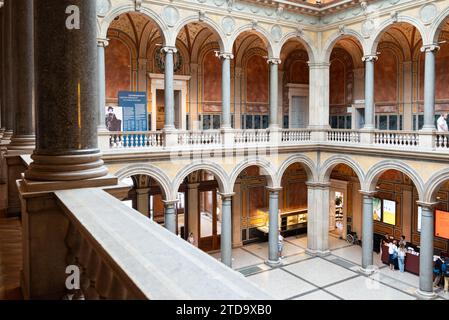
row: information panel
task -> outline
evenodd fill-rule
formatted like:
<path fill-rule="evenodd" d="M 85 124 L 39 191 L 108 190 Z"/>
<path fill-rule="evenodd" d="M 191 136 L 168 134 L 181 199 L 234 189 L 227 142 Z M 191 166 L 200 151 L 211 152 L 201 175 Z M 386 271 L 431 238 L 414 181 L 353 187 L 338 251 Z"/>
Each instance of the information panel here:
<path fill-rule="evenodd" d="M 436 210 L 435 217 L 435 236 L 443 238 L 449 239 L 449 212 L 442 211 L 438 210 Z"/>
<path fill-rule="evenodd" d="M 123 111 L 123 131 L 147 131 L 148 129 L 147 96 L 146 92 L 139 92 L 119 91 L 119 105 Z"/>
<path fill-rule="evenodd" d="M 396 203 L 395 201 L 387 200 L 384 199 L 383 202 L 383 222 L 391 225 L 395 225 L 396 217 Z"/>
<path fill-rule="evenodd" d="M 381 199 L 377 198 L 373 198 L 373 219 L 376 221 L 381 221 Z"/>

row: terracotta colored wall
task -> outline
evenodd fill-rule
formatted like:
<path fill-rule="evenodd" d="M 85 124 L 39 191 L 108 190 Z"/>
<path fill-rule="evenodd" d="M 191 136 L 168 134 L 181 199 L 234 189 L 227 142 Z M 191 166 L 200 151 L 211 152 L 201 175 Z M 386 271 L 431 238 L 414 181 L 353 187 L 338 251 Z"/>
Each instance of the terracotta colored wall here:
<path fill-rule="evenodd" d="M 388 50 L 383 50 L 382 54 L 380 55 L 378 60 L 375 64 L 375 103 L 384 102 L 392 102 L 397 101 L 398 97 L 398 67 L 397 60 L 395 56 L 392 51 Z"/>
<path fill-rule="evenodd" d="M 250 188 L 249 197 L 249 216 L 257 216 L 257 209 L 262 208 L 267 208 L 266 197 L 266 188 L 265 186 L 262 186 L 258 187 L 254 187 Z"/>
<path fill-rule="evenodd" d="M 268 103 L 269 95 L 269 80 L 268 65 L 265 58 L 261 56 L 255 55 L 248 60 L 246 68 L 247 96 L 247 103 Z"/>
<path fill-rule="evenodd" d="M 301 84 L 309 84 L 309 69 L 306 61 L 299 60 L 295 60 L 291 65 L 289 72 L 289 81 L 290 83 Z"/>
<path fill-rule="evenodd" d="M 345 104 L 345 86 L 346 82 L 345 71 L 345 66 L 343 62 L 338 59 L 334 59 L 331 63 L 330 70 L 330 104 Z"/>
<path fill-rule="evenodd" d="M 221 86 L 222 72 L 220 60 L 216 57 L 214 52 L 212 51 L 205 55 L 203 63 L 203 101 L 207 102 L 208 101 L 221 102 L 222 99 L 221 94 Z"/>
<path fill-rule="evenodd" d="M 305 183 L 306 182 L 296 182 L 292 183 L 289 183 L 287 187 L 288 191 L 287 196 L 288 205 L 287 203 L 288 209 L 300 209 L 307 208 L 307 187 Z"/>
<path fill-rule="evenodd" d="M 117 99 L 119 91 L 131 90 L 131 53 L 127 46 L 119 40 L 112 38 L 105 50 L 106 83 L 106 97 L 110 99 Z"/>

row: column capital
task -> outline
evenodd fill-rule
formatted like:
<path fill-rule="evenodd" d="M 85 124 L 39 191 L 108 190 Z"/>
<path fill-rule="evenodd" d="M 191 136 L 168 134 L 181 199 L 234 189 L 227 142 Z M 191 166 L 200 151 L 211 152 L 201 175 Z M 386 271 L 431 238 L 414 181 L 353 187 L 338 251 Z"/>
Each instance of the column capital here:
<path fill-rule="evenodd" d="M 328 69 L 330 67 L 330 63 L 322 62 L 315 63 L 307 62 L 309 66 L 310 69 Z"/>
<path fill-rule="evenodd" d="M 218 52 L 217 50 L 216 55 L 220 60 L 222 60 L 226 59 L 230 60 L 234 59 L 234 55 L 232 53 L 224 52 Z"/>
<path fill-rule="evenodd" d="M 226 200 L 231 198 L 236 194 L 234 193 L 219 193 L 219 195 L 223 198 L 221 199 Z"/>
<path fill-rule="evenodd" d="M 268 60 L 267 58 L 267 63 L 269 64 L 278 65 L 282 63 L 281 59 L 277 58 L 269 58 Z"/>
<path fill-rule="evenodd" d="M 330 188 L 331 184 L 330 182 L 323 182 L 309 181 L 307 182 L 306 183 L 307 187 L 314 188 L 320 188 L 324 189 L 326 188 Z"/>
<path fill-rule="evenodd" d="M 359 193 L 365 197 L 367 197 L 371 198 L 375 196 L 377 192 L 378 191 L 371 191 L 359 190 Z"/>
<path fill-rule="evenodd" d="M 422 207 L 425 208 L 432 210 L 433 210 L 438 203 L 439 202 L 430 202 L 416 201 L 417 204 Z"/>
<path fill-rule="evenodd" d="M 137 190 L 136 188 L 136 193 L 139 194 L 148 194 L 150 189 L 151 188 L 138 188 Z"/>
<path fill-rule="evenodd" d="M 177 200 L 162 200 L 163 204 L 164 202 L 164 207 L 173 207 L 179 202 L 178 198 Z"/>
<path fill-rule="evenodd" d="M 177 51 L 178 51 L 176 47 L 170 46 L 166 46 L 161 48 L 161 52 L 167 53 L 170 52 L 173 54 L 173 53 L 177 53 Z"/>
<path fill-rule="evenodd" d="M 266 187 L 267 190 L 271 193 L 280 193 L 278 192 L 282 191 L 283 188 L 281 187 Z"/>
<path fill-rule="evenodd" d="M 362 57 L 362 61 L 365 62 L 374 62 L 378 60 L 378 56 L 376 55 L 366 55 Z"/>
<path fill-rule="evenodd" d="M 420 50 L 422 52 L 435 52 L 439 50 L 440 48 L 441 47 L 436 44 L 430 44 L 426 45 L 423 45 Z"/>
<path fill-rule="evenodd" d="M 104 47 L 104 48 L 108 46 L 109 44 L 109 40 L 111 39 L 105 38 L 97 38 L 97 46 L 100 47 Z"/>

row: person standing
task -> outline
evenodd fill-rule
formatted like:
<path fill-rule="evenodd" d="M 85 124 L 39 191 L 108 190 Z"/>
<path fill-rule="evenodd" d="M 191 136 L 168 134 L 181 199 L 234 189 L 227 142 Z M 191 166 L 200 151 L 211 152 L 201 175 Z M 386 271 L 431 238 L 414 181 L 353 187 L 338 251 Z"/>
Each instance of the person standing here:
<path fill-rule="evenodd" d="M 447 118 L 448 114 L 447 113 L 445 114 L 441 114 L 437 121 L 437 128 L 438 132 L 443 132 L 447 133 L 449 130 L 448 131 Z"/>
<path fill-rule="evenodd" d="M 279 258 L 283 258 L 282 254 L 283 250 L 284 242 L 284 238 L 281 234 L 279 230 L 278 232 L 278 254 Z"/>
<path fill-rule="evenodd" d="M 406 251 L 405 246 L 404 244 L 400 244 L 397 255 L 398 255 L 398 261 L 400 273 L 401 271 L 403 274 L 405 267 L 405 263 Z"/>
<path fill-rule="evenodd" d="M 449 257 L 446 257 L 446 258 L 441 268 L 442 268 L 442 274 L 444 277 L 444 293 L 447 294 L 449 289 Z"/>
<path fill-rule="evenodd" d="M 190 232 L 190 233 L 187 240 L 191 245 L 195 245 L 195 241 L 194 237 L 193 232 Z"/>
<path fill-rule="evenodd" d="M 405 239 L 405 236 L 403 235 L 402 234 L 401 239 L 399 242 L 399 246 L 404 245 L 404 248 L 407 244 L 407 243 Z"/>
<path fill-rule="evenodd" d="M 388 244 L 389 250 L 388 249 L 389 255 L 389 262 L 390 270 L 394 270 L 395 268 L 395 260 L 397 257 L 397 251 L 396 240 L 393 241 Z"/>
<path fill-rule="evenodd" d="M 442 264 L 443 262 L 441 258 L 439 257 L 435 260 L 434 265 L 434 270 L 433 270 L 435 278 L 434 281 L 434 287 L 437 288 L 438 288 L 441 280 Z"/>

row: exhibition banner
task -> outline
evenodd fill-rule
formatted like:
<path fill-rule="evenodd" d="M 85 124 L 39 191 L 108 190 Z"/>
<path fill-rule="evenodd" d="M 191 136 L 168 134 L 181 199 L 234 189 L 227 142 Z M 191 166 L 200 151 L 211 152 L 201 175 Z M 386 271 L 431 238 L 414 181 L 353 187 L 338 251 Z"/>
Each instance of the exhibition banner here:
<path fill-rule="evenodd" d="M 381 199 L 373 197 L 373 220 L 377 221 L 381 221 Z"/>
<path fill-rule="evenodd" d="M 147 95 L 146 92 L 139 92 L 119 91 L 119 105 L 123 111 L 123 131 L 147 131 L 148 129 L 147 99 Z"/>
<path fill-rule="evenodd" d="M 383 202 L 383 222 L 391 225 L 395 225 L 396 217 L 396 203 L 395 201 L 387 200 L 384 199 Z"/>

